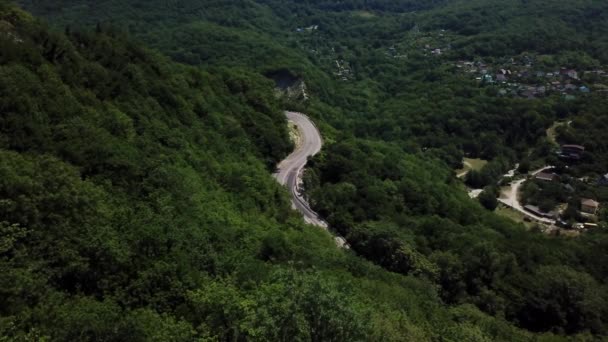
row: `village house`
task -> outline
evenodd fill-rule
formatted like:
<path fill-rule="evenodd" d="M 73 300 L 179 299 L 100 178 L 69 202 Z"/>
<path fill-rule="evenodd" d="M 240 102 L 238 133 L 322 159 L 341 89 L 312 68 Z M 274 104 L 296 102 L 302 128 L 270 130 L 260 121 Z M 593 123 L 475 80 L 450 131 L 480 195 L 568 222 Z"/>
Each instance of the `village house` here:
<path fill-rule="evenodd" d="M 584 146 L 572 144 L 566 144 L 561 146 L 561 150 L 559 154 L 561 158 L 577 160 L 580 159 L 585 150 Z"/>
<path fill-rule="evenodd" d="M 585 151 L 585 147 L 581 145 L 571 144 L 565 144 L 561 146 L 562 152 L 567 153 L 577 153 L 581 154 Z"/>
<path fill-rule="evenodd" d="M 599 207 L 599 203 L 597 201 L 590 199 L 581 199 L 581 211 L 584 213 L 595 215 Z"/>
<path fill-rule="evenodd" d="M 550 212 L 546 212 L 542 211 L 539 207 L 531 205 L 527 205 L 523 208 L 527 211 L 535 215 L 543 218 L 554 219 L 559 215 L 554 211 Z"/>
<path fill-rule="evenodd" d="M 556 174 L 552 173 L 545 172 L 541 172 L 537 174 L 536 173 L 535 179 L 543 181 L 551 182 L 557 180 L 558 180 L 559 177 Z"/>
<path fill-rule="evenodd" d="M 561 87 L 561 82 L 559 81 L 554 81 L 550 83 L 552 84 L 551 85 L 552 89 L 557 89 L 558 91 Z"/>
<path fill-rule="evenodd" d="M 540 70 L 525 70 L 531 68 L 517 67 L 512 70 L 507 67 L 509 60 L 502 58 L 499 62 L 500 66 L 487 64 L 479 60 L 474 62 L 462 60 L 455 63 L 456 67 L 467 73 L 474 74 L 474 78 L 482 84 L 499 84 L 507 86 L 497 92 L 497 95 L 502 97 L 508 95 L 530 99 L 534 99 L 558 92 L 562 94 L 565 100 L 570 101 L 576 99 L 575 94 L 591 92 L 591 86 L 580 85 L 579 73 L 575 70 L 563 67 L 552 72 L 548 72 Z M 582 156 L 582 151 L 565 149 L 558 153 L 558 157 L 569 160 L 579 160 Z M 608 93 L 608 87 L 598 83 L 593 85 L 593 91 L 600 92 L 604 90 Z M 444 51 L 427 46 L 432 55 L 440 55 Z M 546 81 L 538 81 L 546 76 Z M 511 58 L 512 64 L 515 59 Z"/>
<path fill-rule="evenodd" d="M 568 69 L 564 70 L 563 70 L 562 74 L 567 76 L 573 79 L 579 79 L 578 74 L 576 70 Z"/>
<path fill-rule="evenodd" d="M 540 87 L 536 88 L 536 92 L 540 95 L 544 95 L 546 92 L 546 87 L 544 86 L 538 86 Z"/>

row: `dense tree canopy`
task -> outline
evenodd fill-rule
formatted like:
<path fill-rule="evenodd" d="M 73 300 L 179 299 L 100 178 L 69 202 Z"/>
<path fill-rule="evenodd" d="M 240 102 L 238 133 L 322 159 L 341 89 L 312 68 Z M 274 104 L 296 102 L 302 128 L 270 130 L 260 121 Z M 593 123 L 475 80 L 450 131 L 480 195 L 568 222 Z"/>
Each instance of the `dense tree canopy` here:
<path fill-rule="evenodd" d="M 18 3 L 51 21 L 52 29 L 22 11 L 0 2 L 0 247 L 0 334 L 14 339 L 89 340 L 350 340 L 410 340 L 515 341 L 605 338 L 608 333 L 608 233 L 598 229 L 576 238 L 550 237 L 493 214 L 497 180 L 519 160 L 522 173 L 541 163 L 553 164 L 571 178 L 598 177 L 606 171 L 605 102 L 601 92 L 567 94 L 556 91 L 532 98 L 461 70 L 462 61 L 495 67 L 532 64 L 541 73 L 570 68 L 593 70 L 607 63 L 606 4 L 598 1 L 303 1 L 155 1 L 23 0 Z M 290 207 L 286 193 L 270 176 L 275 164 L 292 149 L 282 111 L 285 107 L 308 112 L 324 132 L 325 150 L 310 161 L 303 181 L 311 204 L 350 244 L 350 251 L 337 249 L 328 233 L 304 225 Z M 470 200 L 452 171 L 462 166 L 463 156 L 488 160 L 483 168 L 467 173 L 465 184 L 486 189 L 479 201 Z M 584 144 L 587 148 L 581 161 L 568 167 L 555 156 L 555 142 Z M 535 205 L 561 196 L 561 189 L 541 188 L 530 182 L 524 186 L 524 197 Z M 300 97 L 276 99 L 272 78 L 280 84 L 282 76 L 302 86 Z M 576 194 L 608 201 L 606 190 L 591 183 L 576 183 Z M 573 121 L 556 129 L 556 142 L 546 136 L 556 120 Z M 602 77 L 585 78 L 577 85 L 602 83 Z M 539 77 L 534 74 L 520 77 L 533 84 Z M 141 41 L 160 52 L 153 52 L 135 42 Z"/>

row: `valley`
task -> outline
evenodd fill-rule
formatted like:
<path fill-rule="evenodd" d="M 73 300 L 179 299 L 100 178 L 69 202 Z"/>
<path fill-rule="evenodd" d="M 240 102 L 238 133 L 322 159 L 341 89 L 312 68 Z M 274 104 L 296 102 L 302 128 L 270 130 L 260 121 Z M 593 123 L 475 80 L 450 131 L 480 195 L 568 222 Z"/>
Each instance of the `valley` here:
<path fill-rule="evenodd" d="M 237 2 L 208 0 L 145 1 L 39 0 L 0 0 L 0 266 L 0 337 L 8 341 L 603 341 L 608 336 L 608 145 L 607 132 L 608 2 L 558 0 L 309 1 L 247 0 Z"/>

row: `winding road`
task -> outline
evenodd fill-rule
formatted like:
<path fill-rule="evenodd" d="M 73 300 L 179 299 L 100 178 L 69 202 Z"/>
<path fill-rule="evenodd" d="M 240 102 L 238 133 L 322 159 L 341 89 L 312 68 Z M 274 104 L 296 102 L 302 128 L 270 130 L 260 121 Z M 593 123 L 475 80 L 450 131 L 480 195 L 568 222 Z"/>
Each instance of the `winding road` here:
<path fill-rule="evenodd" d="M 302 180 L 302 172 L 306 164 L 309 157 L 318 153 L 321 149 L 323 142 L 320 133 L 312 121 L 305 114 L 294 112 L 286 112 L 287 119 L 293 123 L 298 130 L 300 138 L 300 143 L 292 153 L 277 165 L 277 172 L 273 175 L 280 184 L 287 186 L 290 191 L 292 199 L 292 206 L 302 214 L 306 222 L 313 225 L 328 229 L 328 224 L 313 211 L 302 195 L 300 187 Z M 347 247 L 346 241 L 341 237 L 337 236 L 335 239 L 337 244 L 342 247 Z"/>

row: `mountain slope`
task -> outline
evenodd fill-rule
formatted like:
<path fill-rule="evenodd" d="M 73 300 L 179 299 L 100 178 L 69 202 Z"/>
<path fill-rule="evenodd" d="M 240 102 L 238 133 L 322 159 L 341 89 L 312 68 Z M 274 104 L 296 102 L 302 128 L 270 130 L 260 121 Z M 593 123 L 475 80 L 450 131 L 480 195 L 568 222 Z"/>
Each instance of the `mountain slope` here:
<path fill-rule="evenodd" d="M 280 340 L 430 340 L 439 338 L 466 339 L 530 340 L 531 335 L 467 306 L 444 308 L 431 282 L 391 273 L 337 248 L 328 233 L 303 225 L 300 217 L 289 208 L 287 192 L 272 179 L 269 168 L 290 149 L 284 118 L 273 97 L 269 81 L 240 69 L 219 69 L 208 72 L 175 64 L 109 31 L 55 33 L 27 14 L 3 3 L 0 7 L 0 109 L 0 271 L 0 334 L 7 340 L 105 341 Z"/>
<path fill-rule="evenodd" d="M 556 1 L 440 1 L 413 14 L 408 0 L 386 12 L 382 2 L 274 2 L 160 1 L 96 2 L 69 0 L 60 7 L 37 1 L 22 1 L 52 19 L 56 28 L 74 22 L 98 27 L 90 43 L 68 26 L 68 40 L 81 57 L 102 66 L 71 70 L 75 58 L 36 32 L 31 37 L 40 52 L 21 57 L 21 49 L 8 48 L 18 69 L 38 60 L 59 65 L 61 82 L 34 87 L 38 79 L 18 72 L 6 82 L 27 85 L 5 86 L 12 112 L 5 124 L 7 149 L 36 156 L 44 151 L 75 167 L 83 181 L 121 193 L 106 196 L 121 203 L 100 211 L 112 214 L 144 201 L 106 225 L 136 236 L 126 240 L 128 249 L 139 234 L 153 241 L 181 225 L 205 236 L 197 241 L 195 233 L 160 240 L 130 252 L 155 265 L 135 286 L 126 281 L 112 287 L 111 300 L 130 309 L 164 313 L 190 327 L 219 338 L 273 339 L 294 335 L 308 340 L 315 309 L 339 318 L 326 328 L 332 332 L 348 327 L 354 334 L 323 336 L 354 340 L 413 339 L 496 340 L 559 339 L 567 335 L 600 340 L 607 334 L 606 231 L 595 230 L 578 238 L 551 237 L 495 215 L 469 199 L 453 172 L 466 156 L 489 160 L 481 172 L 472 172 L 466 182 L 477 187 L 489 186 L 485 194 L 493 197 L 497 180 L 516 162 L 552 153 L 544 135 L 554 121 L 574 119 L 571 133 L 558 139 L 576 143 L 586 128 L 597 124 L 597 154 L 602 152 L 601 129 L 599 92 L 570 99 L 558 92 L 534 99 L 500 95 L 500 85 L 486 84 L 457 69 L 461 58 L 490 64 L 496 73 L 503 64 L 538 59 L 537 70 L 547 72 L 562 68 L 594 68 L 602 65 L 601 41 L 587 26 L 603 30 L 603 16 L 588 12 L 603 9 L 601 1 L 573 1 L 558 7 Z M 348 240 L 358 257 L 335 251 L 326 235 L 303 227 L 287 208 L 284 192 L 268 180 L 268 171 L 289 147 L 269 82 L 253 72 L 306 81 L 311 100 L 284 105 L 307 112 L 321 126 L 326 144 L 323 152 L 310 162 L 306 182 L 309 200 Z M 173 58 L 205 69 L 182 67 L 161 58 L 143 58 L 105 22 L 128 31 Z M 11 104 L 21 94 L 37 94 L 43 105 Z M 115 55 L 140 56 L 135 68 L 115 61 Z M 71 96 L 93 108 L 47 101 Z M 74 125 L 70 119 L 87 110 L 102 112 Z M 200 252 L 192 267 L 175 267 L 191 257 L 184 250 Z M 157 274 L 164 274 L 165 285 L 142 290 L 138 284 L 155 284 Z M 48 93 L 46 89 L 61 90 L 62 81 L 77 95 Z M 52 130 L 37 108 L 52 109 Z M 596 172 L 605 171 L 604 158 L 597 158 Z M 159 257 L 158 249 L 180 256 Z M 26 160 L 15 164 L 40 170 Z M 303 297 L 287 295 L 295 287 Z M 285 295 L 273 302 L 272 291 Z M 8 193 L 7 198 L 20 198 L 21 193 Z M 328 289 L 317 297 L 314 288 Z M 86 191 L 82 198 L 98 198 Z M 540 335 L 517 330 L 516 325 Z M 363 257 L 382 267 L 370 266 Z M 178 239 L 180 253 L 173 251 Z M 142 226 L 156 227 L 150 233 Z"/>

